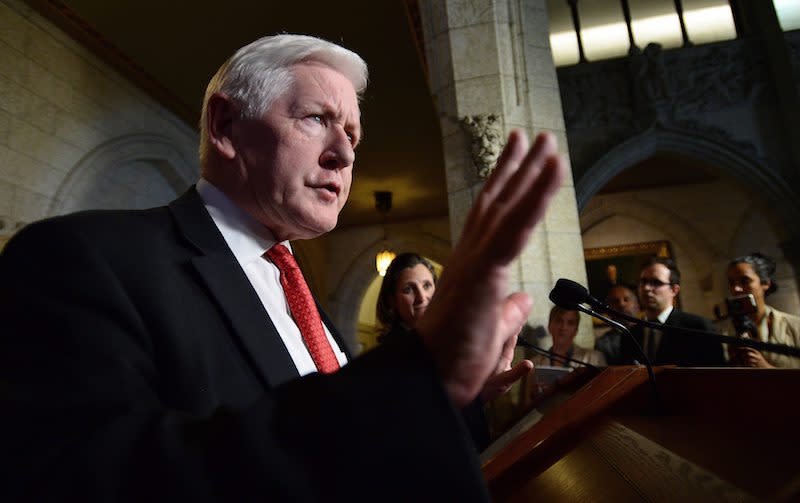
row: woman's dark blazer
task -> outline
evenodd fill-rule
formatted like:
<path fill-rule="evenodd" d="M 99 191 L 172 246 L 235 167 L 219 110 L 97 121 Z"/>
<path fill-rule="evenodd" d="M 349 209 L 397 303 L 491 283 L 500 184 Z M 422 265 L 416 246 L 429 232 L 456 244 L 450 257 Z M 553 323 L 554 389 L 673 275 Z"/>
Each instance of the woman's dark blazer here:
<path fill-rule="evenodd" d="M 480 453 L 490 445 L 490 434 L 489 427 L 482 400 L 478 397 L 468 405 L 461 409 L 461 416 L 468 431 L 475 447 L 476 451 Z M 418 336 L 411 331 L 397 324 L 387 332 L 379 337 L 381 343 L 387 342 L 391 344 L 397 341 L 402 341 L 407 338 L 417 338 Z"/>

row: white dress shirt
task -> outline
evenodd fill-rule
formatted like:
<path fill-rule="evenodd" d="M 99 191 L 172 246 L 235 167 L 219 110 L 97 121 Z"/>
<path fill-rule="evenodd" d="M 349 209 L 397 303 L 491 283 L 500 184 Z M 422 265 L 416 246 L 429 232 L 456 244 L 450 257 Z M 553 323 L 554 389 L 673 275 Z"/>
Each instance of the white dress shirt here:
<path fill-rule="evenodd" d="M 653 329 L 649 327 L 645 327 L 644 332 L 643 351 L 651 361 L 655 360 L 663 333 L 661 330 Z M 656 317 L 659 323 L 664 325 L 674 308 L 673 306 L 669 306 Z"/>
<path fill-rule="evenodd" d="M 277 242 L 270 230 L 241 209 L 222 192 L 205 179 L 200 178 L 196 187 L 205 207 L 252 285 L 285 345 L 301 376 L 318 371 L 304 342 L 299 329 L 292 318 L 280 280 L 280 271 L 271 261 L 263 257 L 264 253 Z M 347 363 L 346 356 L 333 338 L 327 326 L 323 323 L 326 335 L 341 367 Z M 285 240 L 282 244 L 292 251 L 291 244 Z"/>

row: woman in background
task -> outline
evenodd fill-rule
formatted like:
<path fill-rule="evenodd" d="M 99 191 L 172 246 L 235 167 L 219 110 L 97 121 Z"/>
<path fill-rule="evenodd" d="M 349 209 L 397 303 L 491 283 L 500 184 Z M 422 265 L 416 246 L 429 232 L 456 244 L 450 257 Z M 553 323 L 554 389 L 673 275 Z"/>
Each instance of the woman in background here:
<path fill-rule="evenodd" d="M 580 319 L 578 311 L 564 309 L 555 305 L 550 312 L 548 326 L 548 330 L 554 342 L 550 349 L 552 356 L 538 355 L 533 359 L 534 365 L 539 366 L 570 367 L 575 367 L 580 365 L 566 360 L 561 356 L 581 362 L 596 366 L 606 366 L 606 360 L 603 354 L 598 351 L 584 349 L 574 344 L 574 340 L 577 334 Z"/>
<path fill-rule="evenodd" d="M 756 308 L 749 316 L 756 333 L 745 333 L 744 336 L 765 342 L 788 345 L 796 347 L 800 346 L 800 317 L 782 312 L 766 304 L 766 297 L 777 290 L 775 279 L 776 263 L 769 257 L 756 252 L 733 260 L 727 266 L 727 276 L 730 294 L 736 296 L 752 294 L 755 300 Z M 729 346 L 729 357 L 732 363 L 750 367 L 772 368 L 777 367 L 800 368 L 800 359 L 772 353 L 763 353 L 753 348 Z"/>
<path fill-rule="evenodd" d="M 378 342 L 384 342 L 399 337 L 407 336 L 413 329 L 417 321 L 425 312 L 434 292 L 437 279 L 434 267 L 428 260 L 415 253 L 402 253 L 393 260 L 387 270 L 380 288 L 376 309 L 376 316 L 381 325 L 381 333 L 378 338 Z"/>
<path fill-rule="evenodd" d="M 437 276 L 433 265 L 426 259 L 415 253 L 401 253 L 395 258 L 388 268 L 379 291 L 376 309 L 376 316 L 381 325 L 381 334 L 378 338 L 379 342 L 388 344 L 397 339 L 405 337 L 417 337 L 414 328 L 419 319 L 424 315 L 436 289 Z M 505 346 L 494 375 L 488 378 L 479 396 L 473 402 L 462 409 L 462 416 L 476 447 L 479 452 L 486 448 L 490 442 L 488 425 L 483 410 L 483 405 L 509 390 L 514 383 L 529 373 L 533 366 L 530 361 L 524 360 L 511 367 L 517 337 L 512 337 Z"/>

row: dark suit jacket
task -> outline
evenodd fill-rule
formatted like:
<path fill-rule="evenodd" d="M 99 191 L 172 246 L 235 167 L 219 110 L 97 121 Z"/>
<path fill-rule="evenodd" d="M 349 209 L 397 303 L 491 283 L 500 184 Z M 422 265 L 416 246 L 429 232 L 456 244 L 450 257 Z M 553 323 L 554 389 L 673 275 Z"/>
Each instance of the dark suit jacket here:
<path fill-rule="evenodd" d="M 666 327 L 663 332 L 653 365 L 665 365 L 674 364 L 680 366 L 694 367 L 701 366 L 723 366 L 725 362 L 721 343 L 697 336 L 670 331 L 669 326 L 717 333 L 710 320 L 690 313 L 683 312 L 674 308 L 665 322 Z M 621 347 L 624 360 L 629 363 L 642 360 L 628 337 L 623 337 Z M 643 329 L 639 326 L 630 329 L 641 348 L 643 344 Z"/>
<path fill-rule="evenodd" d="M 463 423 L 453 409 L 422 343 L 413 339 L 359 357 L 335 374 L 300 377 L 261 303 L 193 188 L 167 207 L 141 211 L 88 212 L 31 224 L 10 240 L 0 260 L 0 500 L 153 501 L 244 501 L 385 500 L 434 499 L 483 500 L 487 498 L 475 454 Z"/>
<path fill-rule="evenodd" d="M 461 409 L 461 415 L 472 439 L 477 452 L 481 452 L 487 448 L 491 442 L 489 426 L 484 409 L 484 404 L 479 396 L 465 407 Z M 401 341 L 406 338 L 413 337 L 418 337 L 415 332 L 409 330 L 399 325 L 395 325 L 386 333 L 378 337 L 378 341 L 382 344 L 393 344 L 397 341 Z"/>

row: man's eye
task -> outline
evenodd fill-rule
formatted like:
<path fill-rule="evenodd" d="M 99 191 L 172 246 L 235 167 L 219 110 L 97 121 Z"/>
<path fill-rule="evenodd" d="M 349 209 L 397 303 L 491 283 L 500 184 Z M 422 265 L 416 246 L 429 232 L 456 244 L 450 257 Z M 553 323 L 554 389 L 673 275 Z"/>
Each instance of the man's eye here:
<path fill-rule="evenodd" d="M 324 117 L 321 115 L 309 115 L 307 118 L 311 120 L 320 124 L 323 124 L 324 122 Z"/>

